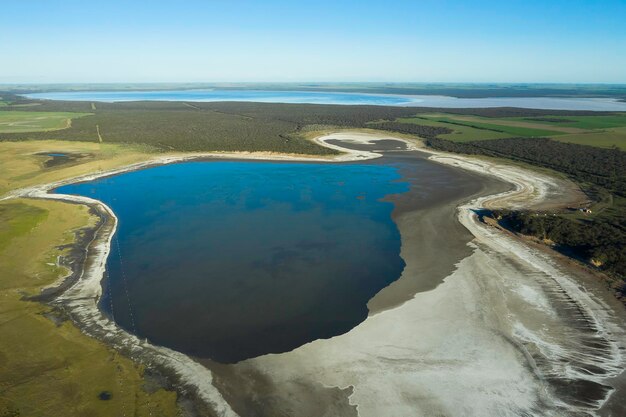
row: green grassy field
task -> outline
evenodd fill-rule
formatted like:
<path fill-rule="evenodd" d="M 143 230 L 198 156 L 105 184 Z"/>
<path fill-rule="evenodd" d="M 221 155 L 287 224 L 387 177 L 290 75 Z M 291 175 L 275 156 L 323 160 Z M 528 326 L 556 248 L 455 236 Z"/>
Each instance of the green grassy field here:
<path fill-rule="evenodd" d="M 143 387 L 145 382 L 142 368 L 95 340 L 84 336 L 70 321 L 52 321 L 53 310 L 44 304 L 22 300 L 24 294 L 37 294 L 41 288 L 53 283 L 66 272 L 56 264 L 57 257 L 65 253 L 63 246 L 74 241 L 75 230 L 93 221 L 87 207 L 51 201 L 33 200 L 16 200 L 0 203 L 0 348 L 0 416 L 31 416 L 36 417 L 59 416 L 178 416 L 179 412 L 176 402 L 176 393 L 159 389 L 148 393 Z M 103 401 L 98 396 L 103 392 L 110 393 L 110 400 Z"/>
<path fill-rule="evenodd" d="M 600 129 L 620 127 L 626 127 L 626 113 L 621 113 L 616 115 L 581 116 L 546 116 L 530 118 L 525 117 L 506 118 L 509 120 L 530 121 L 544 123 L 548 125 L 556 126 L 571 127 L 583 129 Z M 550 120 L 560 120 L 557 122 Z"/>
<path fill-rule="evenodd" d="M 438 127 L 442 127 L 452 129 L 454 133 L 444 134 L 439 136 L 440 138 L 458 142 L 465 142 L 477 140 L 488 140 L 509 137 L 511 136 L 505 133 L 473 128 L 473 127 L 437 121 L 420 115 L 419 117 L 403 118 L 396 119 L 399 122 Z"/>
<path fill-rule="evenodd" d="M 626 114 L 589 116 L 576 116 L 548 115 L 536 117 L 483 117 L 474 115 L 443 113 L 426 113 L 411 117 L 397 118 L 396 122 L 453 129 L 453 133 L 439 134 L 437 138 L 458 142 L 467 142 L 519 137 L 546 137 L 562 142 L 605 148 L 616 147 L 626 151 Z M 375 122 L 370 124 L 374 128 Z"/>
<path fill-rule="evenodd" d="M 502 124 L 485 122 L 474 120 L 470 121 L 452 116 L 448 117 L 437 117 L 436 120 L 440 122 L 446 123 L 454 126 L 459 125 L 465 126 L 479 130 L 483 130 L 500 132 L 506 135 L 506 137 L 537 137 L 557 135 L 563 133 L 554 130 L 531 128 L 520 126 L 510 126 Z"/>
<path fill-rule="evenodd" d="M 564 134 L 564 132 L 518 126 L 503 125 L 495 123 L 490 123 L 482 121 L 483 119 L 489 121 L 491 119 L 474 117 L 460 116 L 449 114 L 423 114 L 416 117 L 395 119 L 397 122 L 447 128 L 453 130 L 453 133 L 443 134 L 438 136 L 439 138 L 459 142 L 466 142 L 478 140 L 487 140 L 514 137 L 536 137 L 558 135 Z"/>
<path fill-rule="evenodd" d="M 554 136 L 553 139 L 563 142 L 606 148 L 616 147 L 626 151 L 626 114 L 622 113 L 614 115 L 582 116 L 549 116 L 533 118 L 531 120 L 535 122 L 545 123 L 553 126 L 569 128 L 581 129 L 581 132 Z M 509 118 L 509 120 L 521 121 L 528 120 L 530 118 L 518 118 Z"/>
<path fill-rule="evenodd" d="M 0 133 L 42 132 L 63 129 L 70 127 L 72 119 L 78 118 L 84 116 L 89 115 L 89 113 L 57 112 L 36 112 L 14 111 L 0 112 Z"/>
<path fill-rule="evenodd" d="M 626 134 L 625 130 L 611 129 L 606 131 L 577 134 L 569 134 L 553 137 L 553 139 L 558 141 L 604 148 L 609 148 L 616 147 L 626 152 Z"/>

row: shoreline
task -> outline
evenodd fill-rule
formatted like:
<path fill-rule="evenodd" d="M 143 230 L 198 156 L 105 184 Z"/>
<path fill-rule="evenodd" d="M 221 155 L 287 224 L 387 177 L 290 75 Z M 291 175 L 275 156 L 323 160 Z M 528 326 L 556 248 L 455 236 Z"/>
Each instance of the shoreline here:
<path fill-rule="evenodd" d="M 476 222 L 472 209 L 478 207 L 496 207 L 500 204 L 509 204 L 508 208 L 540 204 L 549 195 L 554 184 L 548 178 L 533 172 L 535 182 L 529 182 L 528 176 L 519 176 L 520 172 L 528 174 L 528 171 L 519 168 L 495 164 L 473 158 L 441 153 L 419 147 L 409 141 L 385 134 L 370 134 L 342 132 L 316 138 L 314 142 L 346 153 L 335 158 L 311 158 L 304 156 L 269 154 L 264 155 L 240 153 L 206 154 L 166 156 L 109 171 L 85 175 L 62 181 L 15 190 L 3 196 L 0 200 L 17 197 L 54 199 L 79 204 L 84 204 L 97 211 L 103 220 L 95 232 L 92 241 L 88 244 L 86 258 L 76 281 L 50 304 L 70 312 L 73 320 L 83 332 L 108 344 L 144 364 L 172 370 L 176 386 L 184 391 L 191 389 L 205 402 L 209 404 L 221 415 L 237 415 L 213 383 L 213 372 L 186 355 L 142 341 L 118 327 L 101 313 L 96 304 L 102 292 L 101 282 L 104 276 L 106 260 L 110 249 L 110 243 L 117 225 L 117 216 L 102 202 L 84 197 L 71 196 L 49 193 L 53 189 L 66 184 L 85 181 L 157 165 L 206 159 L 245 159 L 274 161 L 347 162 L 376 158 L 382 156 L 374 152 L 352 150 L 327 143 L 328 140 L 340 140 L 367 143 L 382 139 L 401 140 L 409 145 L 409 149 L 427 153 L 432 161 L 485 175 L 493 176 L 514 185 L 517 189 L 494 195 L 477 198 L 458 206 L 458 219 L 470 232 L 478 242 L 471 244 L 485 245 L 495 252 L 514 249 L 515 253 L 527 259 L 538 256 L 522 247 L 514 246 L 492 231 L 485 232 L 485 227 Z M 539 267 L 548 270 L 552 267 L 544 260 L 540 260 Z M 457 266 L 453 276 L 462 268 L 463 260 Z M 562 287 L 570 285 L 560 277 Z M 568 291 L 576 292 L 576 288 L 569 286 Z M 382 311 L 374 315 L 381 316 L 388 312 Z M 402 304 L 391 309 L 403 308 Z M 576 293 L 579 298 L 585 295 Z"/>
<path fill-rule="evenodd" d="M 228 368 L 207 363 L 216 373 L 220 390 L 230 396 L 229 403 L 247 413 L 270 416 L 309 405 L 308 411 L 323 409 L 330 415 L 386 416 L 433 415 L 517 416 L 522 415 L 621 415 L 625 406 L 619 402 L 624 389 L 624 319 L 604 301 L 608 294 L 585 287 L 569 270 L 556 264 L 551 256 L 533 250 L 520 241 L 480 222 L 474 211 L 484 206 L 543 206 L 547 197 L 555 204 L 567 204 L 571 196 L 563 195 L 562 180 L 506 164 L 426 150 L 437 162 L 500 178 L 515 186 L 513 190 L 484 195 L 459 205 L 455 218 L 475 237 L 468 245 L 472 250 L 436 288 L 417 293 L 408 301 L 376 313 L 346 334 L 312 342 L 290 352 L 266 355 L 241 362 Z"/>
<path fill-rule="evenodd" d="M 16 94 L 28 100 L 53 101 L 94 102 L 106 104 L 145 101 L 215 103 L 222 102 L 254 102 L 268 104 L 288 104 L 353 106 L 380 106 L 414 108 L 452 109 L 473 108 L 488 108 L 507 107 L 559 111 L 593 111 L 620 112 L 626 110 L 619 105 L 625 100 L 619 97 L 595 96 L 532 95 L 526 96 L 508 96 L 460 97 L 452 95 L 411 93 L 413 94 L 347 91 L 313 90 L 286 90 L 244 89 L 223 89 L 212 87 L 207 89 L 123 90 L 42 91 Z M 199 98 L 190 97 L 184 100 L 179 97 L 173 98 L 160 97 L 156 99 L 139 97 L 106 100 L 102 99 L 96 100 L 92 97 L 67 97 L 67 95 L 108 94 L 160 93 L 197 92 L 213 92 L 217 90 L 222 92 L 239 93 L 245 92 L 254 93 L 276 93 L 286 95 L 292 94 L 341 96 L 342 95 L 356 95 L 364 98 L 377 99 L 396 99 L 401 101 L 393 103 L 378 103 L 367 101 L 355 102 L 321 102 L 301 100 L 291 101 L 264 100 L 258 97 L 253 100 L 246 98 L 227 99 Z M 436 101 L 429 103 L 424 106 L 424 101 Z M 546 105 L 541 102 L 556 102 Z M 527 104 L 526 101 L 539 101 Z M 453 105 L 445 103 L 450 101 Z"/>
<path fill-rule="evenodd" d="M 118 168 L 13 190 L 0 197 L 0 202 L 16 198 L 50 199 L 69 203 L 86 205 L 101 219 L 95 228 L 93 237 L 85 248 L 85 254 L 78 266 L 74 265 L 66 279 L 54 288 L 46 288 L 45 292 L 30 298 L 45 302 L 69 315 L 78 328 L 84 333 L 114 348 L 137 362 L 154 367 L 169 377 L 180 393 L 192 392 L 221 416 L 237 416 L 214 386 L 211 371 L 185 354 L 163 347 L 153 345 L 120 328 L 97 307 L 102 293 L 102 281 L 105 277 L 106 263 L 118 221 L 117 217 L 110 207 L 100 201 L 86 197 L 51 193 L 54 189 L 67 184 L 83 182 L 159 165 L 204 160 L 246 160 L 300 162 L 351 162 L 379 158 L 381 154 L 333 147 L 344 153 L 329 158 L 269 153 L 252 153 L 246 152 L 189 154 L 164 156 Z"/>
<path fill-rule="evenodd" d="M 584 323 L 586 331 L 595 331 L 594 342 L 584 347 L 586 341 L 580 342 L 589 355 L 598 355 L 597 357 L 569 359 L 578 362 L 582 370 L 596 366 L 608 365 L 604 375 L 586 375 L 581 371 L 570 370 L 576 377 L 602 384 L 610 379 L 620 379 L 626 382 L 625 359 L 623 352 L 626 347 L 624 340 L 626 329 L 624 325 L 624 312 L 613 301 L 618 301 L 610 294 L 602 294 L 595 285 L 581 281 L 573 269 L 560 267 L 555 259 L 558 255 L 534 248 L 513 234 L 508 235 L 493 227 L 488 226 L 478 221 L 473 211 L 482 208 L 488 209 L 501 208 L 527 208 L 534 209 L 543 208 L 544 201 L 549 194 L 550 182 L 543 180 L 538 176 L 534 177 L 535 184 L 527 177 L 523 177 L 523 170 L 512 169 L 503 165 L 499 166 L 476 164 L 471 159 L 460 156 L 453 158 L 446 156 L 435 155 L 432 159 L 445 163 L 461 166 L 465 169 L 481 171 L 487 170 L 490 174 L 503 176 L 516 185 L 516 192 L 482 197 L 459 206 L 458 220 L 474 235 L 476 244 L 488 246 L 492 250 L 501 254 L 512 254 L 546 274 L 547 278 L 543 285 L 563 294 L 571 307 L 579 309 L 581 314 L 576 318 Z M 597 411 L 602 411 L 607 403 L 623 394 L 623 387 L 620 394 L 609 388 L 604 398 L 596 398 Z M 526 333 L 527 329 L 517 329 L 519 338 L 522 343 L 535 342 L 533 335 Z M 599 350 L 610 350 L 612 360 L 603 356 Z M 564 207 L 571 203 L 567 199 L 563 199 L 555 204 Z M 595 349 L 592 344 L 599 341 L 603 342 L 603 349 Z M 530 201 L 524 204 L 523 194 L 531 194 Z M 562 360 L 567 356 L 565 352 L 561 352 Z M 549 346 L 543 345 L 545 349 L 550 350 Z"/>

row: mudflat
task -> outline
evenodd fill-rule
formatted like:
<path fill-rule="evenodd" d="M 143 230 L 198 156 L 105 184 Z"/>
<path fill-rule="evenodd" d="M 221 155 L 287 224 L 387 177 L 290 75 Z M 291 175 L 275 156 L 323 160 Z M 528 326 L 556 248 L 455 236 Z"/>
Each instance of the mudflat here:
<path fill-rule="evenodd" d="M 502 178 L 508 183 L 491 182 L 467 192 L 475 198 L 449 211 L 450 217 L 433 208 L 415 212 L 412 223 L 410 210 L 395 213 L 403 240 L 402 252 L 407 265 L 401 278 L 382 291 L 370 301 L 371 312 L 369 318 L 346 334 L 327 340 L 317 340 L 288 353 L 258 357 L 228 367 L 205 362 L 215 375 L 214 383 L 235 412 L 241 415 L 278 415 L 295 411 L 302 414 L 378 416 L 435 415 L 513 416 L 538 414 L 559 416 L 597 412 L 603 415 L 619 415 L 624 407 L 616 400 L 623 389 L 624 373 L 623 343 L 625 331 L 623 319 L 615 303 L 606 303 L 607 291 L 597 291 L 596 285 L 586 285 L 572 269 L 555 261 L 553 255 L 539 250 L 480 222 L 474 213 L 482 208 L 524 205 L 529 207 L 542 206 L 547 198 L 564 203 L 572 199 L 561 181 L 519 168 L 472 158 L 434 153 L 429 158 L 440 163 Z M 428 254 L 432 265 L 420 268 L 420 238 L 411 235 L 420 221 L 434 226 L 429 232 L 433 244 L 444 244 Z M 438 216 L 457 226 L 441 232 L 442 239 L 432 237 L 439 229 Z M 460 260 L 442 283 L 439 277 L 458 255 Z M 373 138 L 359 137 L 359 150 L 375 143 Z M 449 243 L 457 238 L 458 252 Z"/>

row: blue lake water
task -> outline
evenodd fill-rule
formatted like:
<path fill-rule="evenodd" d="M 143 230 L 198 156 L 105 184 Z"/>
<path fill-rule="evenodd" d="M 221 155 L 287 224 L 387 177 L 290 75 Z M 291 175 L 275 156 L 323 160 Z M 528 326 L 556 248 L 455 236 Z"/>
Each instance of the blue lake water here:
<path fill-rule="evenodd" d="M 377 94 L 310 91 L 272 91 L 250 90 L 226 90 L 212 89 L 208 90 L 135 91 L 107 91 L 53 92 L 26 94 L 28 98 L 59 100 L 108 102 L 131 101 L 192 101 L 202 102 L 235 101 L 279 103 L 295 103 L 359 105 L 413 106 L 420 107 L 459 108 L 513 107 L 560 110 L 621 111 L 626 111 L 626 103 L 607 98 L 578 98 L 532 97 L 459 98 L 444 96 Z"/>
<path fill-rule="evenodd" d="M 400 276 L 405 264 L 400 255 L 400 235 L 391 216 L 394 206 L 385 196 L 406 192 L 409 187 L 394 166 L 366 163 L 336 164 L 219 161 L 215 162 L 193 162 L 155 167 L 59 188 L 55 192 L 88 196 L 106 202 L 119 217 L 119 226 L 107 264 L 108 276 L 101 306 L 123 327 L 153 342 L 190 354 L 223 362 L 233 362 L 271 352 L 286 351 L 318 338 L 326 338 L 346 332 L 366 318 L 368 300 Z"/>

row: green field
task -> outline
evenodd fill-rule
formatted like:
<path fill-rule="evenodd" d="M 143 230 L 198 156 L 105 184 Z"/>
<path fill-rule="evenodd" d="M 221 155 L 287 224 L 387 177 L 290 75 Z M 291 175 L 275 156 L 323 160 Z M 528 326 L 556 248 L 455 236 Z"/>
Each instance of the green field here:
<path fill-rule="evenodd" d="M 0 202 L 0 334 L 0 416 L 94 416 L 177 416 L 176 393 L 162 389 L 148 391 L 144 389 L 145 382 L 142 368 L 96 340 L 87 337 L 69 321 L 63 318 L 48 305 L 24 300 L 23 295 L 38 294 L 42 287 L 52 284 L 66 271 L 56 263 L 57 257 L 67 251 L 66 245 L 74 241 L 74 231 L 92 222 L 88 207 L 51 201 L 33 200 Z M 102 401 L 98 395 L 104 392 L 111 394 L 110 400 Z"/>
<path fill-rule="evenodd" d="M 460 125 L 470 127 L 478 130 L 493 131 L 502 133 L 507 135 L 503 137 L 542 137 L 562 134 L 562 132 L 552 130 L 531 128 L 520 126 L 511 126 L 502 124 L 485 122 L 472 120 L 470 121 L 452 116 L 443 118 L 437 117 L 435 120 L 455 126 Z"/>
<path fill-rule="evenodd" d="M 89 113 L 57 112 L 40 112 L 18 111 L 6 111 L 0 113 L 0 133 L 42 132 L 63 129 L 67 128 L 71 126 L 71 120 L 83 116 L 89 115 Z M 0 106 L 5 107 L 7 104 L 1 101 Z"/>
<path fill-rule="evenodd" d="M 548 125 L 556 126 L 571 127 L 583 129 L 602 129 L 620 127 L 626 127 L 626 113 L 621 113 L 616 115 L 581 116 L 546 116 L 530 118 L 526 117 L 507 118 L 508 120 L 529 121 L 544 123 Z M 560 120 L 559 122 L 551 121 L 552 120 Z"/>
<path fill-rule="evenodd" d="M 613 129 L 597 132 L 585 133 L 579 134 L 563 135 L 552 138 L 554 139 L 563 142 L 606 148 L 616 147 L 622 150 L 626 151 L 626 129 L 622 128 L 617 129 Z"/>
<path fill-rule="evenodd" d="M 503 132 L 498 132 L 473 128 L 473 127 L 443 122 L 420 116 L 421 117 L 403 118 L 395 120 L 402 123 L 409 123 L 419 125 L 448 128 L 454 131 L 453 133 L 439 135 L 440 138 L 450 140 L 457 142 L 465 142 L 477 140 L 482 140 L 497 139 L 511 136 Z"/>
<path fill-rule="evenodd" d="M 514 137 L 539 137 L 565 134 L 563 132 L 519 126 L 502 125 L 495 122 L 489 123 L 492 119 L 474 117 L 470 118 L 466 116 L 458 116 L 451 114 L 426 114 L 408 118 L 400 118 L 396 119 L 397 122 L 414 124 L 428 126 L 448 128 L 454 131 L 451 133 L 438 135 L 439 138 L 459 142 L 466 142 L 478 140 L 487 140 Z"/>
<path fill-rule="evenodd" d="M 606 148 L 616 147 L 626 151 L 626 113 L 621 113 L 614 115 L 582 116 L 547 116 L 531 118 L 507 118 L 507 120 L 522 121 L 531 121 L 537 123 L 545 123 L 556 127 L 581 129 L 581 132 L 561 135 L 552 139 L 564 142 Z"/>
<path fill-rule="evenodd" d="M 536 117 L 483 117 L 475 115 L 443 113 L 426 113 L 410 117 L 399 118 L 394 121 L 401 123 L 425 126 L 429 126 L 452 129 L 453 133 L 439 134 L 437 138 L 458 142 L 467 142 L 519 137 L 545 137 L 562 142 L 605 148 L 611 148 L 616 147 L 626 151 L 626 114 L 589 116 L 580 116 L 544 115 Z M 375 128 L 376 123 L 370 125 Z"/>

